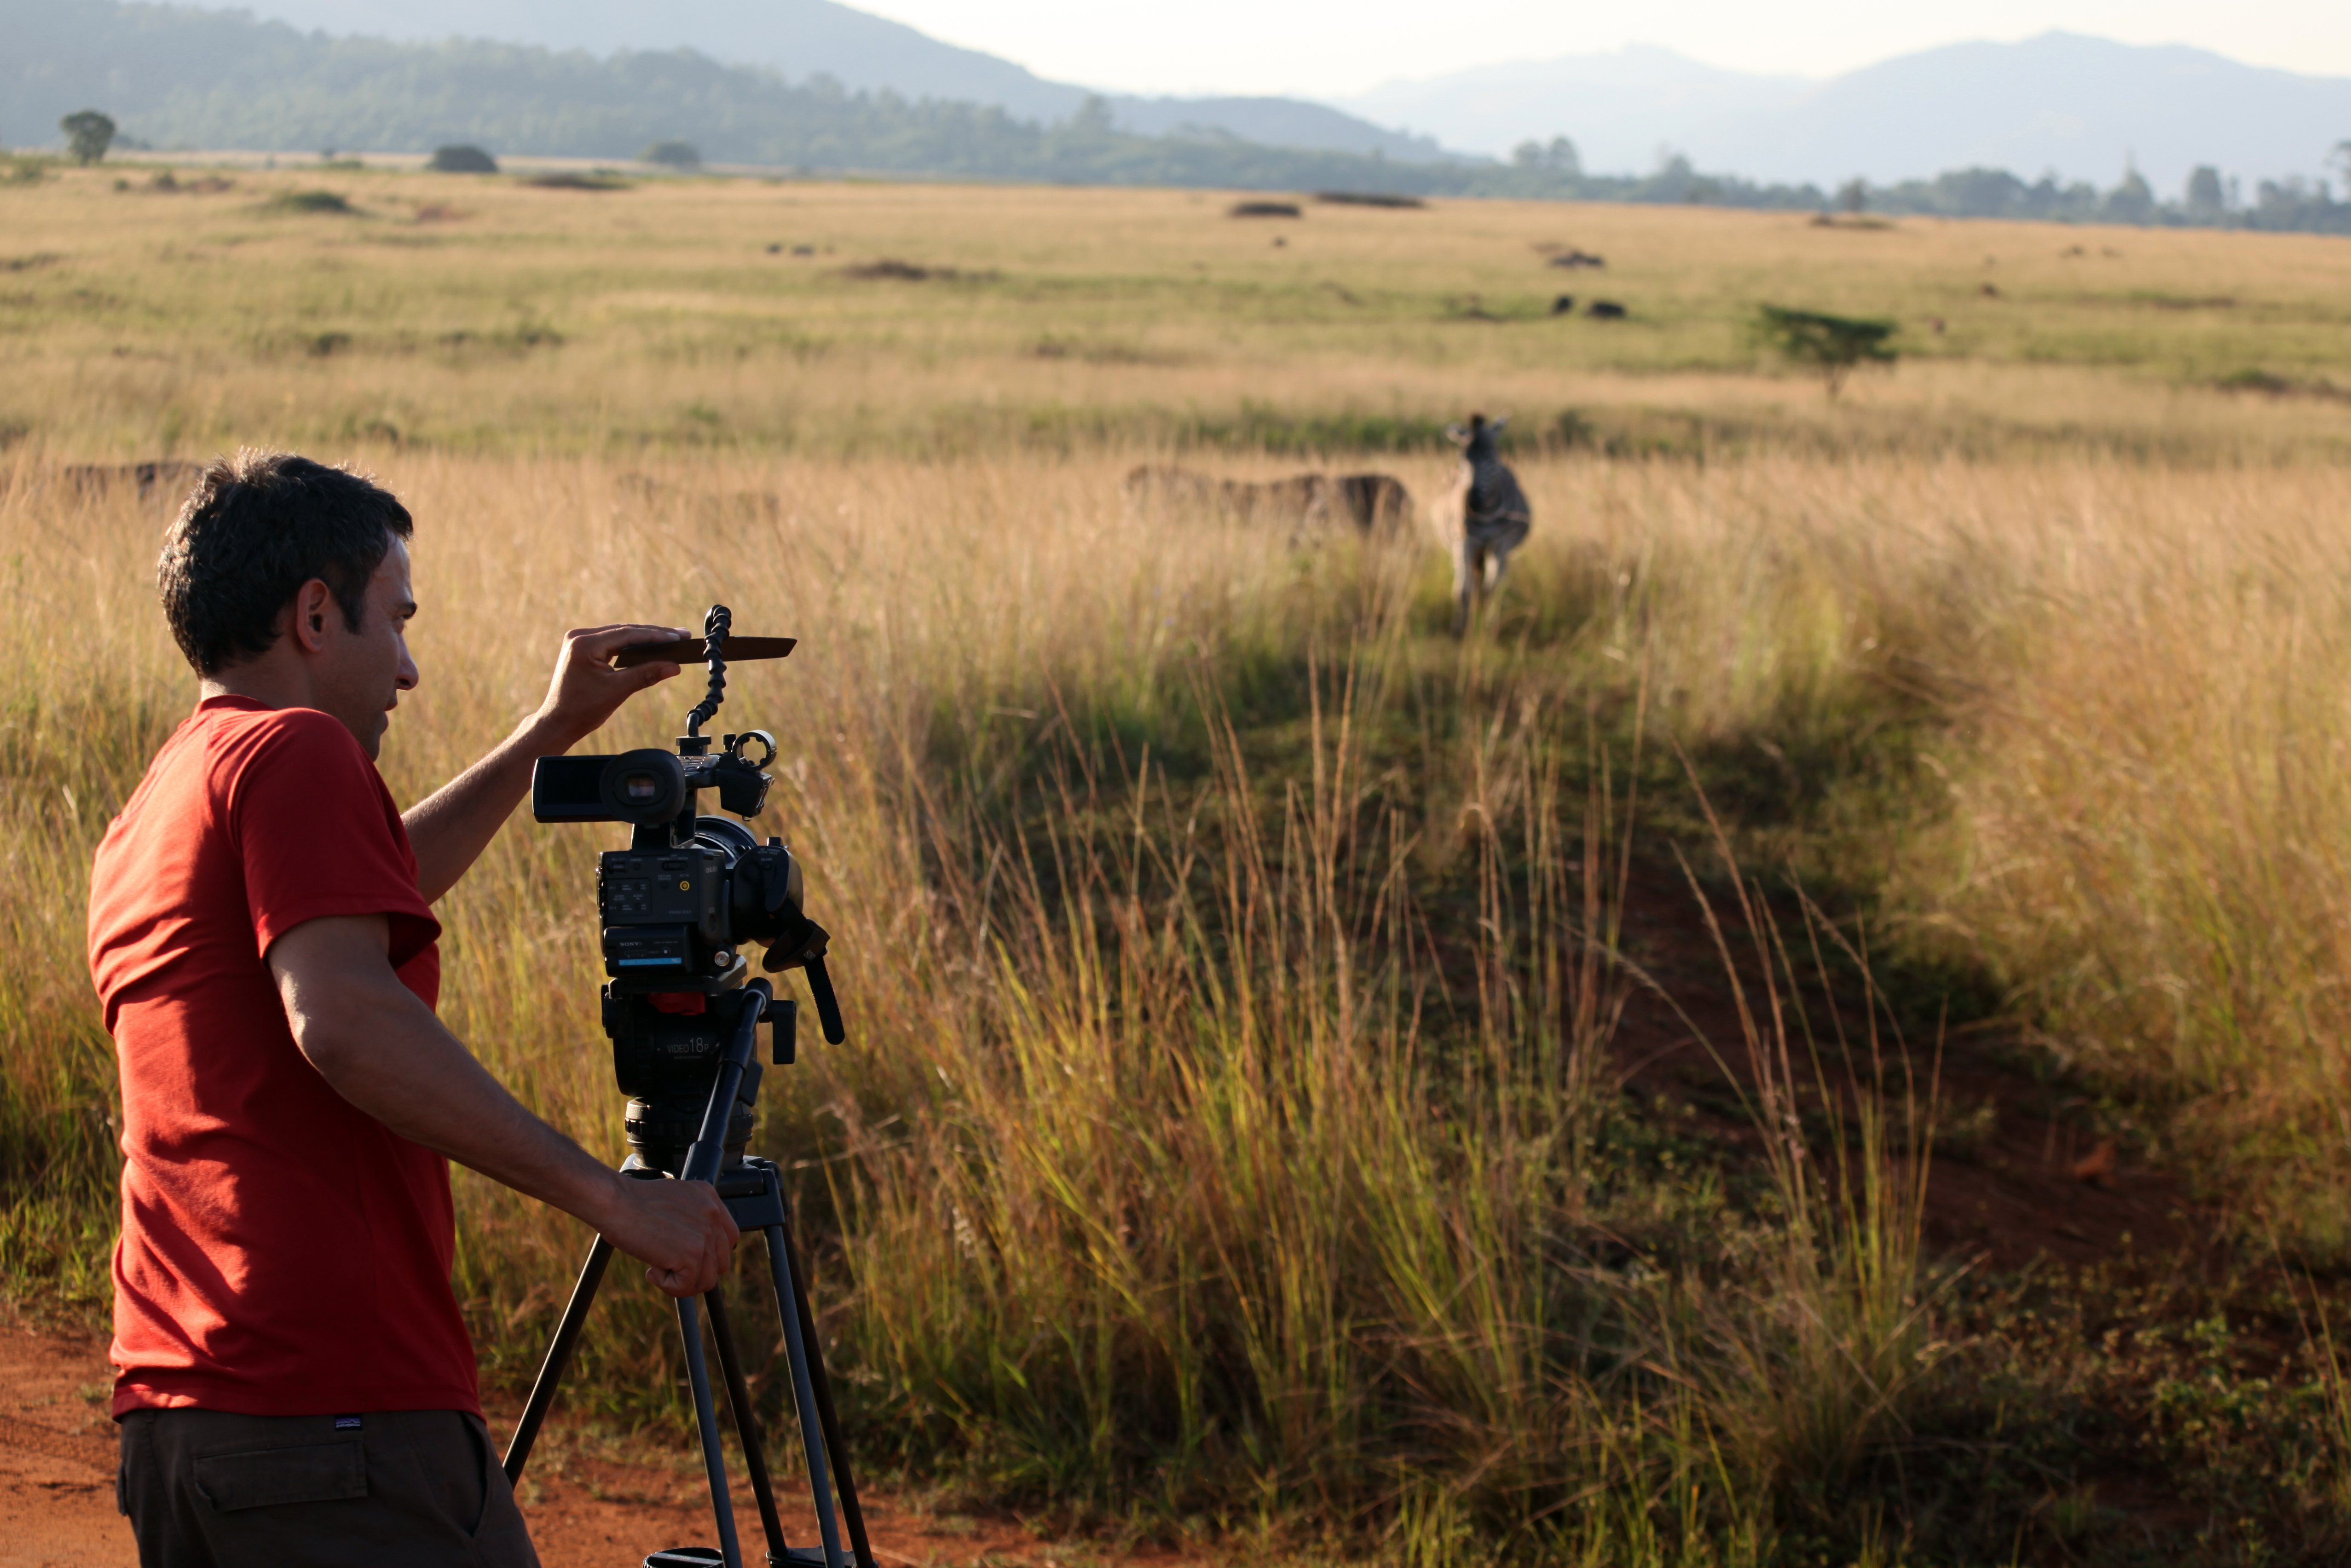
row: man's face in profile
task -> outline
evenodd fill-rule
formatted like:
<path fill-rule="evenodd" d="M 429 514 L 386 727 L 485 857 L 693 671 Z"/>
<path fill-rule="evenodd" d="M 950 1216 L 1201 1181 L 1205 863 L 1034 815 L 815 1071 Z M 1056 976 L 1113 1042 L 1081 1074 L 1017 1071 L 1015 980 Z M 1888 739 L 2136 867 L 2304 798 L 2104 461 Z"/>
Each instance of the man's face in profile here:
<path fill-rule="evenodd" d="M 322 620 L 329 641 L 317 664 L 319 705 L 346 725 L 371 759 L 379 757 L 381 741 L 401 693 L 414 688 L 420 676 L 405 643 L 405 627 L 417 610 L 411 585 L 410 556 L 404 542 L 394 537 L 366 587 L 364 619 L 356 632 L 344 625 L 340 612 L 331 608 Z"/>

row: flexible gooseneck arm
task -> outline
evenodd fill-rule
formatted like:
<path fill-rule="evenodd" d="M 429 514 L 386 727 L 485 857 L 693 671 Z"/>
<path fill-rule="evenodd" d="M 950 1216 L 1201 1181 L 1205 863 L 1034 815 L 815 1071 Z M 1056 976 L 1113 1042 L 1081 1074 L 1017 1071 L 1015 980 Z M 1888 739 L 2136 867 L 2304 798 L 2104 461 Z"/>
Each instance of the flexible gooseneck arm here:
<path fill-rule="evenodd" d="M 731 626 L 731 611 L 724 604 L 714 604 L 705 616 L 705 641 L 708 682 L 705 695 L 689 713 L 686 732 L 689 737 L 699 737 L 701 726 L 714 716 L 724 701 L 725 681 L 725 646 Z"/>

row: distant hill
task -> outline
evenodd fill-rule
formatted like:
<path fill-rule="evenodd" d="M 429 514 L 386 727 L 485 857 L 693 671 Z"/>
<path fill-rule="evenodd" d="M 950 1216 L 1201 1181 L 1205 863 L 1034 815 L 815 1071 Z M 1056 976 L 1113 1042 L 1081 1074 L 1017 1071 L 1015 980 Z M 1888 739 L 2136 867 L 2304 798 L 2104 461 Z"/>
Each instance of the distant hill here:
<path fill-rule="evenodd" d="M 2109 183 L 2132 162 L 2159 193 L 2177 193 L 2193 167 L 2208 163 L 2246 183 L 2322 175 L 2329 149 L 2351 135 L 2351 79 L 2311 77 L 2242 65 L 2209 51 L 2181 47 L 2140 47 L 2056 32 L 2020 43 L 1965 43 L 1907 55 L 1819 83 L 1719 70 L 1660 50 L 1644 48 L 1467 71 L 1422 81 L 1390 83 L 1335 103 L 1356 113 L 1410 125 L 1452 146 L 1498 153 L 1520 140 L 1566 134 L 1580 145 L 1586 168 L 1605 172 L 1651 168 L 1663 143 L 1704 167 L 1733 167 L 1753 180 L 1833 184 L 1858 174 L 1880 184 L 1978 164 Z"/>
<path fill-rule="evenodd" d="M 1728 116 L 1689 144 L 1699 160 L 1738 152 L 1740 169 L 1769 178 L 1900 178 L 1922 170 L 1984 165 L 2109 182 L 2132 162 L 2159 193 L 2178 193 L 2195 166 L 2207 163 L 2246 181 L 2320 174 L 2329 150 L 2351 135 L 2351 78 L 2309 77 L 2240 64 L 2206 50 L 2174 46 L 2141 47 L 2055 32 L 2022 43 L 1957 45 L 1893 59 L 1829 81 L 1794 105 L 1775 112 Z"/>
<path fill-rule="evenodd" d="M 1118 127 L 1144 136 L 1222 134 L 1265 145 L 1345 152 L 1408 162 L 1484 162 L 1482 158 L 1449 152 L 1433 139 L 1389 130 L 1323 105 L 1283 98 L 1144 98 L 1113 95 L 1107 100 Z"/>
<path fill-rule="evenodd" d="M 1286 189 L 1562 194 L 1565 188 L 1526 171 L 1273 146 L 1182 125 L 1157 138 L 1119 130 L 1107 103 L 1090 99 L 1057 125 L 1016 117 L 995 106 L 853 90 L 825 74 L 795 84 L 770 68 L 725 65 L 690 50 L 623 52 L 611 56 L 481 42 L 410 43 L 308 33 L 243 14 L 89 0 L 0 0 L 0 31 L 11 47 L 0 59 L 0 144 L 57 145 L 60 115 L 91 106 L 114 115 L 124 135 L 152 145 L 309 152 L 326 148 L 420 152 L 446 141 L 471 141 L 494 152 L 629 160 L 654 140 L 684 139 L 711 162 L 969 178 Z M 1239 113 L 1261 110 L 1253 100 L 1233 100 Z M 1334 112 L 1297 105 L 1329 121 Z"/>
<path fill-rule="evenodd" d="M 1085 87 L 1045 79 L 998 57 L 944 43 L 907 26 L 827 0 L 676 0 L 659 5 L 638 0 L 246 0 L 254 16 L 336 36 L 438 43 L 459 37 L 607 55 L 621 51 L 663 53 L 686 48 L 724 64 L 765 67 L 799 84 L 824 75 L 851 89 L 1000 108 L 1017 118 L 1049 122 L 1068 120 L 1092 93 Z M 1109 94 L 1114 124 L 1149 137 L 1173 132 L 1221 134 L 1260 144 L 1371 154 L 1409 162 L 1438 161 L 1447 156 L 1434 141 L 1401 134 L 1323 104 L 1280 98 L 1140 98 Z"/>
<path fill-rule="evenodd" d="M 459 37 L 594 53 L 695 51 L 724 64 L 767 66 L 794 81 L 826 74 L 852 89 L 891 90 L 909 99 L 930 98 L 998 106 L 1022 119 L 1064 120 L 1085 99 L 1087 89 L 1043 79 L 1001 57 L 941 42 L 913 27 L 827 0 L 674 0 L 655 5 L 643 0 L 245 0 L 242 7 L 259 18 L 329 34 L 437 43 Z"/>
<path fill-rule="evenodd" d="M 1755 75 L 1714 68 L 1658 47 L 1631 46 L 1614 52 L 1479 67 L 1426 79 L 1387 82 L 1361 94 L 1332 100 L 1337 106 L 1389 124 L 1410 127 L 1449 146 L 1500 156 L 1523 141 L 1566 135 L 1576 143 L 1586 169 L 1614 172 L 1646 171 L 1659 161 L 1662 147 L 1688 152 L 1692 130 L 1737 113 L 1793 106 L 1817 85 L 1802 77 Z"/>

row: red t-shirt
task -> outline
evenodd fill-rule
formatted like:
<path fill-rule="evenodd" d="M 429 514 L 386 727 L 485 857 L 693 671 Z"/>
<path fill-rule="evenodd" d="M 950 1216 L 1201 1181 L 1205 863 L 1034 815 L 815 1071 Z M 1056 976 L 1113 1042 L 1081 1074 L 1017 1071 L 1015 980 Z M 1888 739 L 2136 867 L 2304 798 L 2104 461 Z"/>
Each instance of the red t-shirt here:
<path fill-rule="evenodd" d="M 475 1359 L 448 1283 L 455 1235 L 446 1162 L 345 1102 L 298 1051 L 264 955 L 286 931 L 321 915 L 387 915 L 399 979 L 431 1007 L 438 998 L 437 925 L 418 889 L 416 863 L 396 806 L 372 764 L 340 721 L 317 711 L 220 696 L 205 700 L 166 742 L 96 852 L 88 930 L 92 974 L 119 1055 L 123 1111 L 122 1236 L 115 1253 L 114 1412 L 187 1406 L 266 1416 L 409 1409 L 478 1410 Z"/>

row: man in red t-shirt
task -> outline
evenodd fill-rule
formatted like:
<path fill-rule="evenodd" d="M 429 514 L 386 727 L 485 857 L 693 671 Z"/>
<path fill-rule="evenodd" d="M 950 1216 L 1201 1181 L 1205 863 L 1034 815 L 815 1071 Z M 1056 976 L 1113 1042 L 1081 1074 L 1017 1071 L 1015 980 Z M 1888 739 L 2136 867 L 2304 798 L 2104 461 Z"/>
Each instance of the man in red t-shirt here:
<path fill-rule="evenodd" d="M 545 703 L 488 756 L 402 817 L 373 766 L 398 695 L 419 681 L 407 650 L 410 514 L 365 478 L 290 455 L 245 453 L 210 466 L 169 533 L 159 570 L 166 618 L 201 681 L 198 707 L 164 745 L 97 851 L 89 906 L 90 967 L 119 1054 L 123 1106 L 123 1230 L 115 1256 L 114 1413 L 123 1428 L 120 1495 L 147 1568 L 240 1568 L 244 1564 L 536 1564 L 535 1553 L 479 1415 L 475 1356 L 448 1282 L 455 1245 L 449 1158 L 587 1221 L 677 1296 L 708 1290 L 729 1260 L 737 1228 L 707 1184 L 626 1180 L 518 1104 L 437 1020 L 436 900 L 464 874 L 522 799 L 536 756 L 568 750 L 676 664 L 611 667 L 621 647 L 687 634 L 672 628 L 620 624 L 569 633 Z"/>

